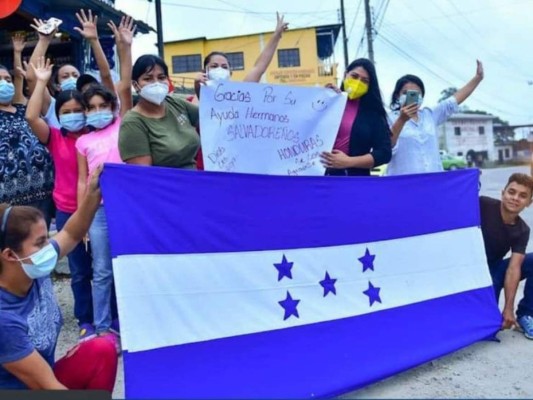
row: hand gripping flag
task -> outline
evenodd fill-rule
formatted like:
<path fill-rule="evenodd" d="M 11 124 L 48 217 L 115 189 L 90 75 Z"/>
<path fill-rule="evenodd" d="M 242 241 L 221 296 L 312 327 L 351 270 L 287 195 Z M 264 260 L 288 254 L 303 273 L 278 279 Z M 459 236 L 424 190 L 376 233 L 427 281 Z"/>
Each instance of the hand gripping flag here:
<path fill-rule="evenodd" d="M 121 165 L 106 165 L 101 182 L 108 221 L 124 353 L 126 398 L 304 398 L 333 396 L 361 387 L 446 354 L 493 335 L 499 329 L 501 317 L 496 304 L 485 257 L 479 219 L 478 172 L 473 170 L 383 178 L 270 176 L 211 173 Z"/>

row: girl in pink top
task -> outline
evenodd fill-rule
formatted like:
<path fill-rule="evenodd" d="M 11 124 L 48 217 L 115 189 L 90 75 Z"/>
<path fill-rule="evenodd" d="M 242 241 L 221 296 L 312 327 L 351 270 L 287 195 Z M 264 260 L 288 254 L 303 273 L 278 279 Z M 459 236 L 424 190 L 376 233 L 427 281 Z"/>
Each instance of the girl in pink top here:
<path fill-rule="evenodd" d="M 77 139 L 87 133 L 84 101 L 80 92 L 72 90 L 63 90 L 58 94 L 55 104 L 55 111 L 62 129 L 51 128 L 40 115 L 45 91 L 52 72 L 52 66 L 41 57 L 36 65 L 30 64 L 30 68 L 34 71 L 37 81 L 26 111 L 26 118 L 33 132 L 37 137 L 48 149 L 54 162 L 55 182 L 53 192 L 53 197 L 56 207 L 56 226 L 60 231 L 67 221 L 77 209 L 77 194 L 78 168 L 75 144 Z M 88 340 L 96 336 L 93 327 L 93 308 L 91 280 L 92 276 L 91 264 L 92 260 L 86 246 L 80 242 L 68 256 L 71 279 L 71 287 L 74 299 L 74 313 L 80 328 L 79 342 Z"/>
<path fill-rule="evenodd" d="M 85 195 L 88 181 L 99 165 L 107 163 L 122 163 L 118 148 L 118 136 L 121 117 L 129 107 L 119 107 L 117 96 L 102 85 L 93 85 L 84 92 L 86 123 L 90 133 L 82 136 L 76 142 L 78 165 L 78 200 Z M 113 284 L 112 263 L 109 246 L 106 215 L 102 204 L 96 214 L 89 230 L 89 235 L 93 258 L 93 288 L 92 292 L 94 316 L 94 324 L 97 335 L 104 335 L 114 341 L 117 345 L 118 326 L 114 326 L 111 312 Z M 123 100 L 121 95 L 121 105 L 128 104 L 127 100 Z"/>

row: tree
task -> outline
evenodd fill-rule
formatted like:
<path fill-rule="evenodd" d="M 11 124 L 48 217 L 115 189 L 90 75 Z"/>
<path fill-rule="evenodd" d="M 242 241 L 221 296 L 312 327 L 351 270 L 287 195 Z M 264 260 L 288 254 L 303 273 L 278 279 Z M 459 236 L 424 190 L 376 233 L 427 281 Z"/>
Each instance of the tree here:
<path fill-rule="evenodd" d="M 455 94 L 458 90 L 458 89 L 454 87 L 450 87 L 441 91 L 441 96 L 438 101 L 439 103 L 445 100 Z"/>

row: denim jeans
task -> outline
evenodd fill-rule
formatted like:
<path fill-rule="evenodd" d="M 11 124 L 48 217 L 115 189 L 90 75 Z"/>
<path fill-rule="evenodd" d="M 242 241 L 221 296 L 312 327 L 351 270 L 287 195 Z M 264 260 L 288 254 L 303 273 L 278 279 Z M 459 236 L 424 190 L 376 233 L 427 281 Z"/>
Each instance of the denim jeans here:
<path fill-rule="evenodd" d="M 111 306 L 113 287 L 113 280 L 112 263 L 109 244 L 107 222 L 103 206 L 100 206 L 96 213 L 93 221 L 90 227 L 89 232 L 93 261 L 93 285 L 92 290 L 94 317 L 94 323 L 97 334 L 110 330 L 112 319 L 112 313 Z"/>
<path fill-rule="evenodd" d="M 525 258 L 521 268 L 521 280 L 526 280 L 524 290 L 524 295 L 519 303 L 516 314 L 518 318 L 524 315 L 533 316 L 533 252 L 525 255 Z M 489 265 L 489 269 L 492 279 L 497 301 L 499 300 L 499 296 L 504 286 L 506 272 L 509 264 L 509 257 L 495 264 Z"/>
<path fill-rule="evenodd" d="M 92 259 L 90 254 L 86 249 L 84 243 L 79 243 L 68 255 L 69 266 L 71 277 L 71 287 L 74 299 L 74 315 L 80 325 L 86 323 L 93 324 L 93 306 L 91 281 L 92 277 L 92 266 L 91 268 Z M 56 225 L 58 231 L 62 229 L 68 219 L 73 214 L 57 210 L 56 213 Z"/>

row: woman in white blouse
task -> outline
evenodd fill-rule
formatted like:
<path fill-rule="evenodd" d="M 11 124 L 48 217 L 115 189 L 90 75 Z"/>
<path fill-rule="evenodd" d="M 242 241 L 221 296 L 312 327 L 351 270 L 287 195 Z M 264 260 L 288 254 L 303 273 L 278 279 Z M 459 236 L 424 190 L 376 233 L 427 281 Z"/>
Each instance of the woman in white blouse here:
<path fill-rule="evenodd" d="M 438 172 L 443 170 L 439 149 L 437 127 L 446 121 L 448 117 L 458 110 L 458 105 L 468 98 L 484 77 L 482 62 L 477 61 L 477 68 L 475 76 L 452 96 L 441 102 L 432 109 L 421 106 L 425 90 L 422 80 L 415 75 L 405 75 L 397 81 L 391 100 L 392 113 L 390 115 L 393 148 L 392 159 L 387 168 L 387 175 L 397 175 L 432 172 Z M 418 91 L 418 102 L 405 106 L 407 91 Z"/>

